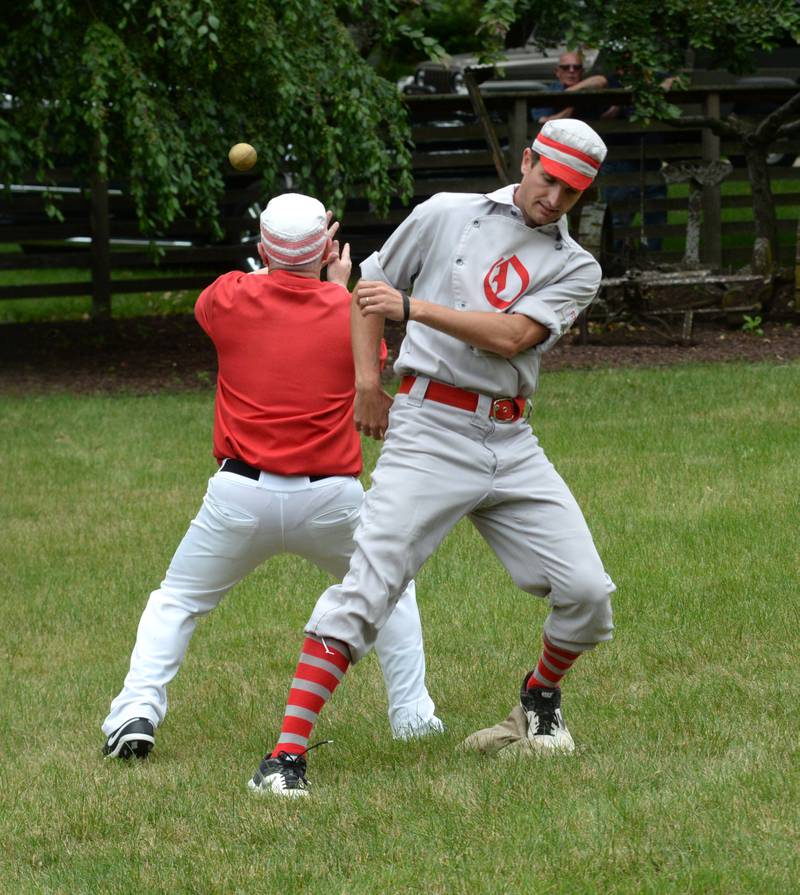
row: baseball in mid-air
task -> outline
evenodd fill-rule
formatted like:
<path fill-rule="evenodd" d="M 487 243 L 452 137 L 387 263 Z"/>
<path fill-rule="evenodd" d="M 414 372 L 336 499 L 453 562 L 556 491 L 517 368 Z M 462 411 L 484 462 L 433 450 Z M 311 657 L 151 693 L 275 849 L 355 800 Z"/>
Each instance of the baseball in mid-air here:
<path fill-rule="evenodd" d="M 239 171 L 246 171 L 251 169 L 255 164 L 257 160 L 257 153 L 254 147 L 248 143 L 237 143 L 230 148 L 228 155 L 229 161 L 233 168 Z"/>

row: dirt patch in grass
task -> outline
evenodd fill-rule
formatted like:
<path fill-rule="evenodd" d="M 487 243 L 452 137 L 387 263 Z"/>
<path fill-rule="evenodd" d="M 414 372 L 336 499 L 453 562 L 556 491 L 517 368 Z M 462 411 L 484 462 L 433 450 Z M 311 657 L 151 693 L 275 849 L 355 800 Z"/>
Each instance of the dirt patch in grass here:
<path fill-rule="evenodd" d="M 147 394 L 164 390 L 202 390 L 212 387 L 217 372 L 214 347 L 191 315 L 119 319 L 101 322 L 79 321 L 0 325 L 0 394 L 37 394 L 53 392 Z M 783 363 L 800 360 L 800 324 L 770 323 L 763 325 L 763 335 L 706 324 L 696 326 L 692 345 L 684 346 L 666 343 L 663 338 L 649 331 L 625 328 L 591 333 L 588 344 L 581 344 L 579 332 L 570 333 L 544 357 L 544 370 L 582 369 L 738 361 Z M 400 333 L 393 327 L 387 334 L 391 350 L 396 350 Z"/>

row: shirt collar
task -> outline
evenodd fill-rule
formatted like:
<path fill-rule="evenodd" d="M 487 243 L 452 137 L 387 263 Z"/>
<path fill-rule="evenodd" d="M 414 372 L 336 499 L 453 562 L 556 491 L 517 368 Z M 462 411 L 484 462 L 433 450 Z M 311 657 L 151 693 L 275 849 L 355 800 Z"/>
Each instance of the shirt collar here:
<path fill-rule="evenodd" d="M 489 193 L 484 194 L 486 198 L 498 204 L 517 208 L 514 201 L 514 195 L 519 184 L 509 184 Z M 552 223 L 546 224 L 539 227 L 531 228 L 540 232 L 553 234 L 560 233 L 562 237 L 569 234 L 565 215 L 563 215 Z M 520 211 L 520 222 L 522 222 L 522 216 Z"/>
<path fill-rule="evenodd" d="M 509 184 L 489 193 L 485 194 L 486 198 L 498 204 L 502 204 L 512 206 L 514 205 L 514 194 L 519 184 Z"/>

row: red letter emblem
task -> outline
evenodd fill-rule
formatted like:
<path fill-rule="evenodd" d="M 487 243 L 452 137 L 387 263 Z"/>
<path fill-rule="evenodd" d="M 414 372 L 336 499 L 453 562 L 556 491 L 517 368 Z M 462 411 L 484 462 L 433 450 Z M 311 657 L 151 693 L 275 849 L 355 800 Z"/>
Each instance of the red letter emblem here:
<path fill-rule="evenodd" d="M 528 288 L 530 281 L 528 272 L 517 256 L 513 255 L 508 259 L 500 258 L 492 266 L 484 278 L 484 291 L 487 299 L 491 305 L 499 309 L 504 310 L 511 306 Z M 500 294 L 504 292 L 507 286 L 509 265 L 513 270 L 517 278 L 519 287 L 513 297 L 506 299 L 501 299 Z"/>

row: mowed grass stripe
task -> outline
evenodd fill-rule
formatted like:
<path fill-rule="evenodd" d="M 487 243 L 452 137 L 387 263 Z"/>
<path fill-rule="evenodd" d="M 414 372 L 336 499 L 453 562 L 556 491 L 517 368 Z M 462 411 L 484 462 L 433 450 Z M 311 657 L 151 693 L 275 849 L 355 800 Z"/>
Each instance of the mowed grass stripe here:
<path fill-rule="evenodd" d="M 519 592 L 468 522 L 457 527 L 417 578 L 432 692 L 449 731 L 441 738 L 409 745 L 390 741 L 380 672 L 373 656 L 354 669 L 323 714 L 316 735 L 336 742 L 314 752 L 309 771 L 315 797 L 303 806 L 258 800 L 243 784 L 278 729 L 303 623 L 327 578 L 291 556 L 273 560 L 239 585 L 199 627 L 170 695 L 171 710 L 146 765 L 112 765 L 101 761 L 99 724 L 125 673 L 140 612 L 197 507 L 215 463 L 210 455 L 211 395 L 4 399 L 0 405 L 0 450 L 5 458 L 0 506 L 3 523 L 0 705 L 5 759 L 0 764 L 0 891 L 7 892 L 509 892 L 793 892 L 800 874 L 798 855 L 797 628 L 800 366 L 729 366 L 545 374 L 533 418 L 534 431 L 581 503 L 615 583 L 616 639 L 578 662 L 565 685 L 565 714 L 580 749 L 569 761 L 493 762 L 459 754 L 455 746 L 468 732 L 504 717 L 537 650 L 546 605 Z M 374 466 L 378 445 L 366 444 L 367 467 Z"/>

